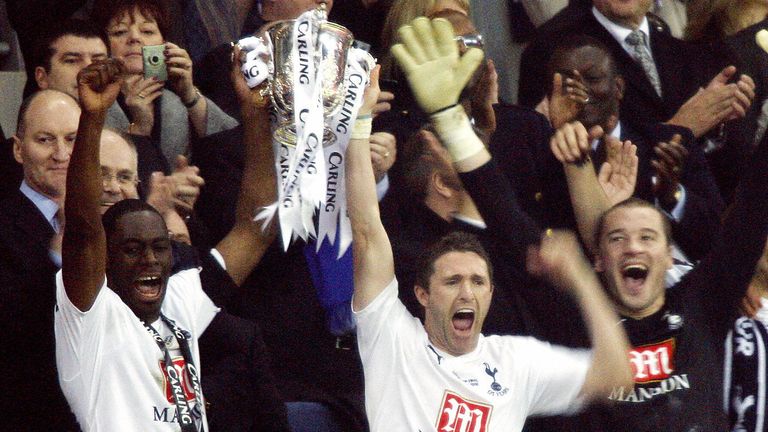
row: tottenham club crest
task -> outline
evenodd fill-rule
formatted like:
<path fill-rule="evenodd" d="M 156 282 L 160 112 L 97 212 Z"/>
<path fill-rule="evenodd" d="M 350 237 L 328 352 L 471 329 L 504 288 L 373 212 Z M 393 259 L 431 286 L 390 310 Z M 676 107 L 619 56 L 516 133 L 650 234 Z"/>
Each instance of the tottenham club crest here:
<path fill-rule="evenodd" d="M 491 369 L 491 367 L 488 363 L 484 363 L 485 369 L 485 373 L 492 378 L 492 382 L 490 385 L 490 390 L 488 390 L 488 395 L 499 396 L 503 396 L 509 391 L 509 387 L 504 387 L 496 381 L 496 374 L 498 373 L 498 369 L 496 368 Z"/>

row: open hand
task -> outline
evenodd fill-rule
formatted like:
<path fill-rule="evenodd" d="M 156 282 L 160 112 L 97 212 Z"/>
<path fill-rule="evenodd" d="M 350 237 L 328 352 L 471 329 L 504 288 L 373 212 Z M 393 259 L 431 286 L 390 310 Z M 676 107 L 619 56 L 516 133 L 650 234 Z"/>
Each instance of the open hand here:
<path fill-rule="evenodd" d="M 553 77 L 553 88 L 551 96 L 548 102 L 548 116 L 553 127 L 557 129 L 566 123 L 576 120 L 579 116 L 584 108 L 585 104 L 589 102 L 589 93 L 582 76 L 578 70 L 573 70 L 573 77 L 569 77 L 565 78 L 565 87 L 563 84 L 563 76 L 559 73 L 555 73 Z"/>
<path fill-rule="evenodd" d="M 637 147 L 629 141 L 622 142 L 616 138 L 611 136 L 604 137 L 604 142 L 606 149 L 607 158 L 600 168 L 598 176 L 598 182 L 609 201 L 609 205 L 612 206 L 631 197 L 633 195 L 636 184 L 639 160 L 636 154 Z"/>
<path fill-rule="evenodd" d="M 431 114 L 457 104 L 461 92 L 473 74 L 483 57 L 483 51 L 472 47 L 461 57 L 454 36 L 452 25 L 447 20 L 440 18 L 430 20 L 424 17 L 418 17 L 410 24 L 399 28 L 398 33 L 402 42 L 392 46 L 392 53 L 407 77 L 417 103 L 426 113 Z"/>
<path fill-rule="evenodd" d="M 727 83 L 736 73 L 736 67 L 728 66 L 712 79 L 706 88 L 700 90 L 682 105 L 668 123 L 689 128 L 697 138 L 702 136 L 722 122 L 745 116 L 755 96 L 754 90 L 755 86 L 754 82 L 748 75 L 742 75 L 737 83 Z"/>
<path fill-rule="evenodd" d="M 657 159 L 652 160 L 651 164 L 655 171 L 656 181 L 653 188 L 654 194 L 665 208 L 673 207 L 677 202 L 676 194 L 679 188 L 680 180 L 684 166 L 684 164 L 689 152 L 681 143 L 682 139 L 679 134 L 675 134 L 669 142 L 661 142 L 653 149 Z"/>

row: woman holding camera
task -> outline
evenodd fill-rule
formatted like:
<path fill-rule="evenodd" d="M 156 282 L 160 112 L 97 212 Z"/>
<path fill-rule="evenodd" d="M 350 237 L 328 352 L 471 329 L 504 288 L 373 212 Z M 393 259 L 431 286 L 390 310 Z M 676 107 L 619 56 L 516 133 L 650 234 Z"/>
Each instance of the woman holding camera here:
<path fill-rule="evenodd" d="M 137 136 L 149 137 L 162 154 L 165 164 L 164 169 L 167 173 L 179 154 L 189 156 L 191 136 L 202 137 L 237 126 L 237 122 L 200 93 L 192 81 L 192 62 L 186 50 L 164 39 L 169 21 L 167 13 L 160 2 L 148 0 L 132 0 L 120 1 L 108 0 L 94 4 L 93 17 L 106 31 L 109 40 L 111 56 L 123 60 L 130 75 L 125 81 L 118 101 L 108 112 L 107 124 Z M 157 46 L 144 54 L 142 47 Z"/>

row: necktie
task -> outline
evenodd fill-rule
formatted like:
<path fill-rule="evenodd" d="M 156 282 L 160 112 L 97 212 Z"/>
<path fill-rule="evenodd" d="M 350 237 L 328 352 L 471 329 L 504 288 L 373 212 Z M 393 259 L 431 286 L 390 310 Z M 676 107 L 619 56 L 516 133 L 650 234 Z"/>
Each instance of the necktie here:
<path fill-rule="evenodd" d="M 651 56 L 646 44 L 646 37 L 644 33 L 638 29 L 636 29 L 630 33 L 625 40 L 627 44 L 631 46 L 633 50 L 635 60 L 639 62 L 650 82 L 659 96 L 662 94 L 661 85 L 656 66 Z"/>
<path fill-rule="evenodd" d="M 63 208 L 59 208 L 55 214 L 54 213 L 54 218 L 52 220 L 52 225 L 56 234 L 61 233 L 64 226 L 64 212 Z"/>

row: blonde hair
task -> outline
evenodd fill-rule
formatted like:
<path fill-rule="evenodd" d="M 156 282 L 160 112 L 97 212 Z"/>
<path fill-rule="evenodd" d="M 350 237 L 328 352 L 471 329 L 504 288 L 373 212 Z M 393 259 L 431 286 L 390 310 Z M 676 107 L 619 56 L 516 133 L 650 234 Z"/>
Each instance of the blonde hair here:
<path fill-rule="evenodd" d="M 743 16 L 744 12 L 751 13 L 750 9 L 744 7 L 750 0 L 692 0 L 687 3 L 687 13 L 688 23 L 685 33 L 686 40 L 695 40 L 733 35 L 748 26 L 754 17 Z M 708 33 L 714 30 L 718 33 L 713 35 Z M 761 20 L 766 17 L 760 17 Z"/>
<path fill-rule="evenodd" d="M 439 3 L 445 0 L 395 0 L 387 15 L 381 36 L 381 52 L 382 78 L 392 79 L 396 79 L 398 74 L 394 60 L 389 52 L 392 46 L 398 42 L 398 37 L 397 32 L 400 27 L 409 23 L 419 16 L 429 16 L 443 9 L 437 9 Z M 459 6 L 465 14 L 469 15 L 470 11 L 470 0 L 451 0 Z"/>

